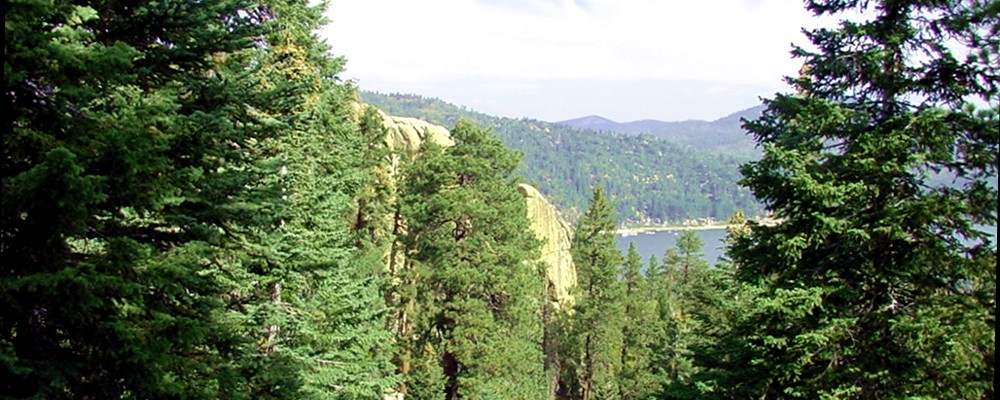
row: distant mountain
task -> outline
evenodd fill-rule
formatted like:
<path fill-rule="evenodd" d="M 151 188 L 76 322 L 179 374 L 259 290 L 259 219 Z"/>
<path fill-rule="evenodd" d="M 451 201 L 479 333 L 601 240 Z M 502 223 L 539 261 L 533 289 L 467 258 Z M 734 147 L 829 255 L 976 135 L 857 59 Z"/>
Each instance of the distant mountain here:
<path fill-rule="evenodd" d="M 598 116 L 591 116 L 563 121 L 556 123 L 583 129 L 630 134 L 648 134 L 676 144 L 691 148 L 696 151 L 726 154 L 742 159 L 756 158 L 759 154 L 755 140 L 743 130 L 741 119 L 755 119 L 761 115 L 765 106 L 755 106 L 729 115 L 714 121 L 693 120 L 670 122 L 655 120 L 644 120 L 621 123 Z"/>
<path fill-rule="evenodd" d="M 593 115 L 561 122 L 557 123 L 583 129 L 587 129 L 597 131 L 618 131 L 622 124 L 600 116 Z"/>
<path fill-rule="evenodd" d="M 644 134 L 627 134 L 606 130 L 601 135 L 592 130 L 529 119 L 502 118 L 472 111 L 437 99 L 405 94 L 386 94 L 362 91 L 362 99 L 391 115 L 413 117 L 451 128 L 460 118 L 493 129 L 509 147 L 520 150 L 524 155 L 521 173 L 553 201 L 569 220 L 573 220 L 588 205 L 591 185 L 602 184 L 613 201 L 621 222 L 676 222 L 704 218 L 725 220 L 738 208 L 753 216 L 762 209 L 748 191 L 738 186 L 740 160 L 733 156 L 699 152 Z M 598 116 L 588 119 L 594 127 L 609 122 Z"/>

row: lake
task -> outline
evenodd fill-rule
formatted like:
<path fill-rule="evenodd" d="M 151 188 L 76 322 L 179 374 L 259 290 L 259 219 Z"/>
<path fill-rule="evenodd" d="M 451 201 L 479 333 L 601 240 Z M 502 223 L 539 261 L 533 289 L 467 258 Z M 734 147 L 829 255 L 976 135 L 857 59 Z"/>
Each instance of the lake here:
<path fill-rule="evenodd" d="M 674 230 L 672 231 L 661 231 L 641 233 L 629 236 L 618 235 L 616 238 L 617 246 L 623 255 L 627 254 L 629 244 L 634 242 L 638 251 L 645 263 L 651 255 L 655 255 L 661 262 L 665 251 L 669 248 L 675 248 L 676 239 L 682 231 Z M 723 228 L 718 229 L 696 230 L 704 243 L 703 251 L 705 258 L 711 265 L 715 265 L 719 257 L 724 254 L 722 240 L 728 232 Z M 977 225 L 976 228 L 984 231 L 992 236 L 993 247 L 996 248 L 997 227 Z"/>
<path fill-rule="evenodd" d="M 681 233 L 680 229 L 679 230 L 665 231 L 646 232 L 628 236 L 617 235 L 617 246 L 621 251 L 624 257 L 627 253 L 630 243 L 635 243 L 638 251 L 645 263 L 653 254 L 661 261 L 667 248 L 675 248 L 676 239 Z M 727 232 L 725 228 L 716 229 L 695 230 L 705 244 L 702 251 L 710 265 L 715 265 L 719 257 L 724 253 L 722 240 Z"/>

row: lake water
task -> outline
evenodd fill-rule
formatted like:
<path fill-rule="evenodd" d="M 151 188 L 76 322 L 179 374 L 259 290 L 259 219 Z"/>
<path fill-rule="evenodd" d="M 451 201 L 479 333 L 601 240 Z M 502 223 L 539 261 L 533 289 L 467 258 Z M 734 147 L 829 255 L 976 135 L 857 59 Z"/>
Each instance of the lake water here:
<path fill-rule="evenodd" d="M 662 231 L 643 233 L 631 236 L 616 236 L 617 246 L 623 255 L 627 254 L 629 244 L 634 242 L 638 251 L 644 262 L 649 260 L 650 255 L 655 255 L 661 261 L 667 248 L 676 248 L 676 238 L 680 235 L 681 231 L 673 231 Z M 705 258 L 711 265 L 715 265 L 719 257 L 724 253 L 722 240 L 726 235 L 726 229 L 712 229 L 708 230 L 696 230 L 704 243 L 703 251 Z M 979 226 L 978 228 L 992 235 L 994 249 L 996 246 L 997 226 Z"/>
<path fill-rule="evenodd" d="M 667 248 L 675 248 L 676 239 L 682 232 L 678 230 L 671 231 L 661 231 L 641 233 L 630 236 L 617 235 L 617 246 L 621 251 L 623 255 L 627 254 L 630 243 L 635 243 L 638 252 L 644 261 L 648 261 L 650 255 L 654 255 L 661 261 Z M 715 265 L 719 257 L 724 253 L 722 240 L 727 234 L 726 228 L 719 229 L 695 230 L 705 244 L 702 250 L 706 259 L 711 265 Z"/>

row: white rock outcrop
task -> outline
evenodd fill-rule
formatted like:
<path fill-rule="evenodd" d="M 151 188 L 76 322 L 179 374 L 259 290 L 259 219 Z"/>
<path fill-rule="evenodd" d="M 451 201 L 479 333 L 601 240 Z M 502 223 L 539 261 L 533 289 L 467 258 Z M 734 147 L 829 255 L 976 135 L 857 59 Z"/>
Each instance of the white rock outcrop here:
<path fill-rule="evenodd" d="M 538 190 L 528 184 L 518 184 L 518 190 L 526 200 L 531 229 L 539 239 L 543 241 L 541 248 L 541 261 L 546 264 L 546 276 L 550 300 L 562 308 L 572 305 L 573 299 L 570 290 L 577 285 L 576 271 L 570 251 L 572 236 L 572 230 L 568 225 L 558 214 L 556 210 Z"/>

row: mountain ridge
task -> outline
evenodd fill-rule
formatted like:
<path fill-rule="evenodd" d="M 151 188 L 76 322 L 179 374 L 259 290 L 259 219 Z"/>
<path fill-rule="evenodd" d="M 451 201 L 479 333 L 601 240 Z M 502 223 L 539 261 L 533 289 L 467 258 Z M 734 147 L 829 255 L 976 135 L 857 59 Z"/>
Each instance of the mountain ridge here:
<path fill-rule="evenodd" d="M 763 104 L 745 109 L 739 110 L 712 121 L 697 120 L 665 121 L 653 119 L 647 119 L 625 122 L 618 122 L 599 115 L 592 115 L 556 122 L 558 124 L 583 129 L 589 129 L 601 132 L 613 132 L 627 134 L 648 134 L 673 143 L 685 146 L 697 151 L 727 154 L 745 160 L 758 158 L 759 154 L 755 140 L 742 129 L 743 118 L 750 120 L 758 118 L 764 109 Z"/>

